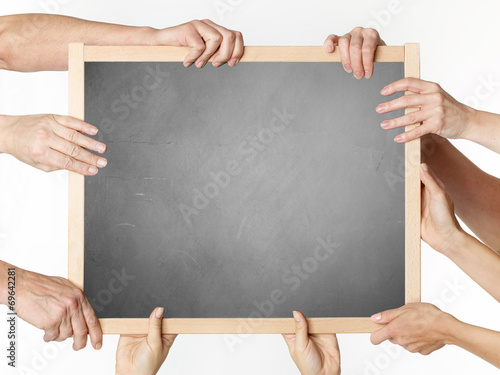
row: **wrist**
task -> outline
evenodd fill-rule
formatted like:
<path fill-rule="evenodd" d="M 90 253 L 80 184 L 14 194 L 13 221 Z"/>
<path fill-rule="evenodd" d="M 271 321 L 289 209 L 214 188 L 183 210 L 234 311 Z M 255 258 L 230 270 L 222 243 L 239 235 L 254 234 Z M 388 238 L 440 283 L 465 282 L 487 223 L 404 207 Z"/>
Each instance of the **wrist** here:
<path fill-rule="evenodd" d="M 461 228 L 456 228 L 453 232 L 449 238 L 440 250 L 441 253 L 449 258 L 453 258 L 457 255 L 463 253 L 464 249 L 466 249 L 468 245 L 469 238 L 470 236 Z"/>
<path fill-rule="evenodd" d="M 444 313 L 443 320 L 440 325 L 439 325 L 442 337 L 442 343 L 446 345 L 459 345 L 461 332 L 465 324 L 457 319 L 448 313 Z"/>
<path fill-rule="evenodd" d="M 6 153 L 11 154 L 12 138 L 13 131 L 15 123 L 15 116 L 0 115 L 0 153 Z"/>
<path fill-rule="evenodd" d="M 461 133 L 459 138 L 465 139 L 469 139 L 477 131 L 478 125 L 480 122 L 481 112 L 469 106 L 463 105 L 464 110 L 465 114 L 465 124 L 464 129 Z"/>

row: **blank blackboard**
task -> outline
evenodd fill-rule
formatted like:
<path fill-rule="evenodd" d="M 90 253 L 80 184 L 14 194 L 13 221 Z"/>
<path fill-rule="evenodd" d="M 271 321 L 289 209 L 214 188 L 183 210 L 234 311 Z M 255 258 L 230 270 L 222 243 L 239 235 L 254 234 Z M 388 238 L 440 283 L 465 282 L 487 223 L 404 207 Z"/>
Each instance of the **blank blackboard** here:
<path fill-rule="evenodd" d="M 405 146 L 392 141 L 398 130 L 386 131 L 379 126 L 383 120 L 404 114 L 379 115 L 374 108 L 386 99 L 379 92 L 385 85 L 405 77 L 404 62 L 376 62 L 374 76 L 359 81 L 345 73 L 339 62 L 241 62 L 235 67 L 185 68 L 180 61 L 91 61 L 84 64 L 84 119 L 101 129 L 96 137 L 107 145 L 108 165 L 95 176 L 84 178 L 84 291 L 100 319 L 147 318 L 156 305 L 165 307 L 167 318 L 289 318 L 293 310 L 301 310 L 308 318 L 363 317 L 405 304 Z"/>

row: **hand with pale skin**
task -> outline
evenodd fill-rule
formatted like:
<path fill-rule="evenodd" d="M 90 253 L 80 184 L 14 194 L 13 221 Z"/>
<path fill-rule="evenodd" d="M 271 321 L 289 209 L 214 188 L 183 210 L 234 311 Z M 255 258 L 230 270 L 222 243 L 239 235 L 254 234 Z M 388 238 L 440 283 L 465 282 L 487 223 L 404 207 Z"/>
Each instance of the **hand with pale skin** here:
<path fill-rule="evenodd" d="M 340 353 L 337 339 L 335 334 L 308 334 L 308 324 L 306 319 L 302 313 L 298 311 L 293 312 L 295 327 L 295 334 L 283 334 L 286 343 L 292 358 L 302 375 L 336 375 L 340 374 Z"/>
<path fill-rule="evenodd" d="M 451 343 L 450 330 L 453 324 L 456 319 L 452 316 L 443 312 L 433 305 L 425 303 L 411 303 L 397 309 L 389 310 L 374 315 L 370 318 L 377 324 L 385 324 L 385 326 L 371 334 L 371 340 L 372 344 L 377 345 L 386 340 L 398 345 L 413 353 L 418 353 L 427 355 L 441 348 L 445 345 Z"/>
<path fill-rule="evenodd" d="M 69 116 L 49 115 L 27 115 L 25 116 L 0 116 L 0 152 L 8 153 L 25 163 L 41 170 L 48 172 L 64 169 L 87 176 L 97 175 L 98 168 L 106 167 L 107 159 L 91 152 L 104 153 L 106 149 L 106 145 L 83 134 L 93 135 L 97 134 L 97 128 L 85 122 Z"/>
<path fill-rule="evenodd" d="M 149 318 L 147 335 L 121 335 L 119 341 L 116 356 L 116 375 L 155 375 L 159 370 L 165 360 L 172 345 L 177 335 L 169 334 L 162 334 L 162 325 L 164 308 L 158 307 L 151 313 Z"/>
<path fill-rule="evenodd" d="M 226 63 L 233 68 L 244 54 L 244 44 L 242 34 L 238 31 L 229 30 L 209 20 L 196 20 L 180 25 L 163 29 L 156 29 L 148 27 L 135 27 L 88 21 L 66 16 L 39 14 L 0 16 L 0 69 L 28 72 L 47 70 L 66 70 L 68 66 L 68 43 L 81 42 L 92 45 L 164 45 L 190 47 L 183 63 L 186 67 L 193 65 L 201 69 L 212 57 L 212 66 L 218 67 Z M 106 145 L 91 138 L 99 131 L 95 126 L 69 116 L 50 115 L 8 116 L 0 116 L 0 153 L 9 153 L 21 161 L 47 172 L 64 169 L 87 176 L 93 176 L 107 164 L 107 160 L 99 154 L 106 152 Z M 32 25 L 28 31 L 25 25 Z M 28 60 L 26 54 L 31 56 Z"/>
<path fill-rule="evenodd" d="M 451 260 L 491 295 L 500 302 L 500 255 L 484 244 L 465 232 L 459 225 L 454 212 L 454 205 L 443 183 L 426 164 L 422 164 L 420 174 L 422 185 L 421 216 L 421 238 L 433 248 L 446 256 Z"/>
<path fill-rule="evenodd" d="M 388 310 L 374 315 L 370 318 L 376 323 L 382 325 L 382 328 L 372 333 L 370 340 L 375 346 L 387 340 L 404 348 L 410 352 L 428 355 L 446 345 L 455 345 L 474 354 L 495 366 L 500 368 L 500 353 L 498 349 L 500 345 L 500 332 L 487 329 L 462 322 L 451 315 L 442 311 L 433 305 L 426 303 L 411 303 L 397 309 Z"/>
<path fill-rule="evenodd" d="M 63 341 L 73 336 L 73 350 L 79 350 L 85 347 L 89 335 L 92 346 L 97 350 L 102 347 L 102 330 L 93 309 L 82 291 L 66 279 L 59 277 L 50 277 L 18 268 L 15 268 L 15 311 L 18 317 L 38 328 L 45 331 L 44 341 Z M 14 267 L 4 262 L 0 262 L 0 276 L 4 278 L 0 284 L 0 303 L 7 305 L 9 294 L 3 280 L 7 280 L 7 269 Z"/>
<path fill-rule="evenodd" d="M 457 101 L 445 91 L 437 83 L 429 82 L 414 78 L 405 78 L 388 85 L 382 89 L 381 94 L 385 96 L 389 96 L 395 93 L 409 91 L 417 95 L 406 95 L 379 105 L 376 109 L 378 113 L 388 113 L 397 110 L 409 108 L 419 108 L 420 111 L 413 112 L 400 117 L 385 121 L 381 123 L 382 128 L 387 130 L 412 125 L 419 125 L 414 129 L 396 136 L 395 141 L 401 143 L 407 142 L 420 137 L 426 134 L 433 133 L 446 138 L 465 138 L 471 126 L 475 112 L 473 109 Z"/>
<path fill-rule="evenodd" d="M 350 32 L 340 37 L 333 34 L 328 36 L 324 43 L 324 50 L 329 53 L 333 53 L 337 45 L 339 48 L 341 61 L 345 71 L 353 74 L 355 78 L 360 79 L 363 77 L 369 78 L 373 75 L 375 51 L 378 46 L 386 46 L 385 42 L 381 38 L 376 29 L 357 27 Z"/>

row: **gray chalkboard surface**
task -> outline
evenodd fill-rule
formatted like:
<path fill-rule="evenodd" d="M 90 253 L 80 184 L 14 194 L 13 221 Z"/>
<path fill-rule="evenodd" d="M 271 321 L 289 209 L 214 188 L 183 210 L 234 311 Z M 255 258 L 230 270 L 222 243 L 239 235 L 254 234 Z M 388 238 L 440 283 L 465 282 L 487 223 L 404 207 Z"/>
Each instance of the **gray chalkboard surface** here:
<path fill-rule="evenodd" d="M 376 114 L 375 107 L 385 99 L 378 93 L 387 84 L 404 77 L 404 63 L 376 63 L 374 77 L 358 81 L 344 72 L 340 63 L 280 62 L 243 62 L 234 67 L 184 68 L 181 62 L 85 62 L 85 120 L 100 127 L 98 138 L 107 144 L 108 165 L 94 177 L 85 178 L 85 234 L 84 289 L 99 318 L 147 318 L 155 306 L 165 306 L 167 318 L 230 318 L 254 316 L 291 317 L 291 310 L 301 310 L 307 317 L 363 317 L 405 304 L 405 266 L 404 146 L 392 141 L 397 131 L 383 131 L 379 123 L 390 116 Z"/>

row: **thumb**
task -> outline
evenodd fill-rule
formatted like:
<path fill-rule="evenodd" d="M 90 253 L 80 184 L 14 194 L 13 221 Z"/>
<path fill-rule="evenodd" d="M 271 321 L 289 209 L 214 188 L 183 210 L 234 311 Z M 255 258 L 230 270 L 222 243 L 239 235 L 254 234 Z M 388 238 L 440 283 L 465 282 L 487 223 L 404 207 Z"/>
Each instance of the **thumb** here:
<path fill-rule="evenodd" d="M 307 346 L 309 338 L 308 333 L 308 324 L 306 319 L 303 314 L 299 311 L 293 311 L 293 315 L 295 324 L 295 348 L 299 351 L 304 351 Z"/>
<path fill-rule="evenodd" d="M 379 324 L 387 324 L 401 315 L 403 306 L 399 308 L 395 309 L 388 310 L 372 315 L 370 319 L 376 323 Z"/>
<path fill-rule="evenodd" d="M 423 163 L 421 167 L 420 177 L 422 182 L 432 195 L 445 189 L 445 185 L 434 173 L 428 166 L 427 164 Z"/>
<path fill-rule="evenodd" d="M 148 327 L 148 334 L 147 339 L 152 348 L 162 348 L 162 325 L 164 310 L 165 309 L 161 307 L 157 307 L 151 314 L 149 318 Z"/>

